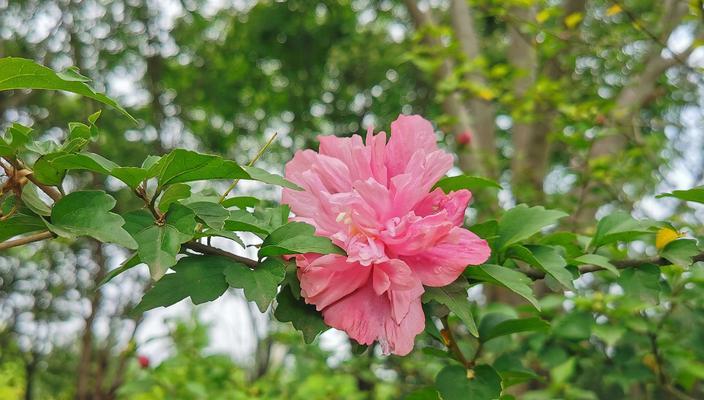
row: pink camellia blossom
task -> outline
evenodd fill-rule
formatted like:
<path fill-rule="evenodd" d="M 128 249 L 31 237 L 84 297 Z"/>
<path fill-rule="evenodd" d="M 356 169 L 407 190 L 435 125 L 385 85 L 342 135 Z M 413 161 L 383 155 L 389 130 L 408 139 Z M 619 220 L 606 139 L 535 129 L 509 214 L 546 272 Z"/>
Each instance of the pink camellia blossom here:
<path fill-rule="evenodd" d="M 282 201 L 290 206 L 296 217 L 292 219 L 314 225 L 317 235 L 328 237 L 347 252 L 347 256 L 332 254 L 305 254 L 296 257 L 302 295 L 307 303 L 315 305 L 329 326 L 342 330 L 361 344 L 371 344 L 377 339 L 385 353 L 404 355 L 412 350 L 415 336 L 424 330 L 425 320 L 421 305 L 423 286 L 442 287 L 456 280 L 468 265 L 479 265 L 488 259 L 490 250 L 486 242 L 462 226 L 465 210 L 471 198 L 470 191 L 462 190 L 446 194 L 440 189 L 431 190 L 435 183 L 452 167 L 454 157 L 437 148 L 435 135 L 431 123 L 419 116 L 401 116 L 391 124 L 391 136 L 387 144 L 386 133 L 374 135 L 371 129 L 367 132 L 366 144 L 358 134 L 348 138 L 320 136 L 319 153 L 309 150 L 299 151 L 286 166 L 286 178 L 303 187 L 304 191 L 284 189 Z"/>

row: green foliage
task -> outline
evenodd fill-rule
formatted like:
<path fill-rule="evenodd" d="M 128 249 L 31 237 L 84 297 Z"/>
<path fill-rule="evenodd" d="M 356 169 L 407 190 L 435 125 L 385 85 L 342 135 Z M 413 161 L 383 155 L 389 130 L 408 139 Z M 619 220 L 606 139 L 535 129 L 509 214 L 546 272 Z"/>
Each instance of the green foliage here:
<path fill-rule="evenodd" d="M 268 258 L 253 269 L 241 264 L 235 263 L 230 264 L 224 271 L 225 277 L 228 284 L 233 287 L 244 289 L 246 298 L 251 301 L 255 302 L 261 312 L 265 312 L 277 294 L 278 288 L 285 276 L 285 267 L 283 262 L 274 258 Z"/>

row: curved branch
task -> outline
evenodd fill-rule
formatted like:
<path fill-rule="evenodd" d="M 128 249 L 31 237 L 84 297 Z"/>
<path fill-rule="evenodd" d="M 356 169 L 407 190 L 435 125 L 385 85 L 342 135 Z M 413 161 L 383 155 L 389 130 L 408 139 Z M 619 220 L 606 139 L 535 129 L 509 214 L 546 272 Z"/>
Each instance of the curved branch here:
<path fill-rule="evenodd" d="M 646 264 L 661 266 L 671 265 L 672 262 L 662 257 L 658 257 L 654 258 L 650 258 L 629 260 L 618 260 L 610 261 L 617 269 L 621 270 L 631 268 L 636 268 Z M 534 280 L 539 280 L 545 278 L 545 272 L 530 268 L 526 268 L 521 270 L 525 275 Z M 596 265 L 587 264 L 578 267 L 580 274 L 602 271 L 606 269 Z M 692 257 L 692 262 L 704 261 L 704 252 Z"/>

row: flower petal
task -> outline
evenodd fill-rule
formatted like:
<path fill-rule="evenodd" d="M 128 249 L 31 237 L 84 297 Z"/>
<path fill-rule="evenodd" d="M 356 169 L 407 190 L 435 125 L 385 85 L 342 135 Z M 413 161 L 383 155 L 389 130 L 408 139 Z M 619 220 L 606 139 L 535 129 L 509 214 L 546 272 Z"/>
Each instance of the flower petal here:
<path fill-rule="evenodd" d="M 408 264 L 425 286 L 439 287 L 447 285 L 455 281 L 468 265 L 479 265 L 486 261 L 490 254 L 490 249 L 486 241 L 466 229 L 454 227 L 444 239 L 440 241 L 433 247 L 421 253 L 411 256 L 401 256 L 400 258 Z"/>
<path fill-rule="evenodd" d="M 330 254 L 315 259 L 311 262 L 297 262 L 299 267 L 298 272 L 302 295 L 308 304 L 314 304 L 319 311 L 348 295 L 367 283 L 371 272 L 371 268 L 362 266 L 360 264 L 347 262 L 347 258 L 341 255 Z"/>
<path fill-rule="evenodd" d="M 391 137 L 386 147 L 386 165 L 388 170 L 389 176 L 393 176 L 403 173 L 412 157 L 415 152 L 420 150 L 428 153 L 437 149 L 436 140 L 433 128 L 429 121 L 417 115 L 400 115 L 391 125 Z"/>

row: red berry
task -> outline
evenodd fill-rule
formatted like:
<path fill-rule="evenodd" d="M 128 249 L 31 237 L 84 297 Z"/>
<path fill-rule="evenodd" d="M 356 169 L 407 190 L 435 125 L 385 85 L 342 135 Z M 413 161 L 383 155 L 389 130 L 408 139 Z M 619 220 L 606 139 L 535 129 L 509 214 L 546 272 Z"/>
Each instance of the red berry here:
<path fill-rule="evenodd" d="M 150 361 L 148 357 L 143 355 L 139 355 L 141 356 L 138 356 L 138 361 L 142 369 L 145 369 L 149 367 Z"/>
<path fill-rule="evenodd" d="M 463 146 L 469 145 L 471 143 L 473 136 L 472 132 L 470 130 L 466 130 L 457 135 L 457 143 Z"/>

